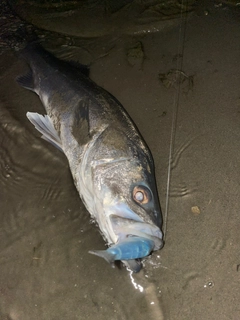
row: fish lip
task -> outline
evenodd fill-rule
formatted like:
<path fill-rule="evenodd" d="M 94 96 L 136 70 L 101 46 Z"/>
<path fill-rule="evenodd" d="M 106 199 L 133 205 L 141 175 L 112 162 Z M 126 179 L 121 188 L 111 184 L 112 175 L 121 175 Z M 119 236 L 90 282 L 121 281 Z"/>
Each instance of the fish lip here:
<path fill-rule="evenodd" d="M 155 250 L 159 250 L 163 248 L 164 244 L 164 240 L 162 239 L 160 239 L 160 244 L 158 249 Z"/>
<path fill-rule="evenodd" d="M 163 239 L 156 237 L 152 237 L 150 236 L 149 238 L 148 234 L 146 238 L 149 239 L 153 240 L 155 244 L 154 249 L 154 251 L 162 249 L 162 248 L 164 244 Z"/>
<path fill-rule="evenodd" d="M 153 225 L 149 223 L 145 223 L 142 219 L 142 221 L 138 221 L 121 216 L 113 214 L 109 216 L 113 231 L 117 237 L 118 238 L 117 242 L 121 242 L 120 241 L 132 236 L 145 238 L 154 241 L 155 246 L 153 250 L 155 251 L 161 249 L 164 245 L 162 237 L 162 233 L 160 229 L 157 225 Z"/>

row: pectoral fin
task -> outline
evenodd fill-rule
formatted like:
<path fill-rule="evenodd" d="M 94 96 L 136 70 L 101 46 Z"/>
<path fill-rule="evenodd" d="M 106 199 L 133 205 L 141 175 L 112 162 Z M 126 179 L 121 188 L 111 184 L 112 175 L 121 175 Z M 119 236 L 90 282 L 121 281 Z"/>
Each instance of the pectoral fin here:
<path fill-rule="evenodd" d="M 54 145 L 56 147 L 63 152 L 60 139 L 57 132 L 54 127 L 52 122 L 48 115 L 43 116 L 37 113 L 31 112 L 27 112 L 26 116 L 29 120 L 42 135 L 42 138 L 47 141 Z"/>

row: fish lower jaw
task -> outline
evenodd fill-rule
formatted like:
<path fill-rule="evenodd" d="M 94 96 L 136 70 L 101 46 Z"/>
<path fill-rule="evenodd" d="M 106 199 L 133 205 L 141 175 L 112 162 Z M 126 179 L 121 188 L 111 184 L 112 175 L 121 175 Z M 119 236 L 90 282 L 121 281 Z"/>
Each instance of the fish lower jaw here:
<path fill-rule="evenodd" d="M 118 239 L 116 243 L 123 241 L 132 237 L 133 238 L 142 238 L 147 240 L 151 240 L 153 241 L 155 245 L 153 249 L 153 251 L 155 251 L 161 249 L 163 246 L 163 240 L 159 238 L 146 234 L 138 232 L 134 233 L 135 232 L 131 232 L 131 233 L 123 235 L 118 236 Z"/>

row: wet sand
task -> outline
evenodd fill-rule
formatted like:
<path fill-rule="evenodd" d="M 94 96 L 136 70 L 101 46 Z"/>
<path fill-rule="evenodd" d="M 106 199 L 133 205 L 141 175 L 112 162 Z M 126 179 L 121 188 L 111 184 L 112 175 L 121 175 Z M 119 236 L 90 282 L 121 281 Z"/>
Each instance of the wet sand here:
<path fill-rule="evenodd" d="M 0 55 L 0 135 L 1 139 L 0 174 L 0 271 L 0 319 L 23 320 L 86 319 L 119 319 L 238 320 L 240 316 L 240 263 L 239 246 L 240 205 L 238 197 L 240 190 L 239 144 L 240 138 L 240 78 L 239 55 L 240 16 L 237 9 L 225 6 L 215 6 L 211 3 L 200 8 L 186 19 L 179 20 L 162 30 L 134 36 L 118 34 L 92 43 L 88 51 L 72 47 L 54 48 L 58 56 L 85 62 L 91 62 L 91 78 L 119 99 L 133 119 L 153 153 L 160 199 L 164 215 L 165 245 L 161 251 L 156 252 L 144 262 L 145 267 L 138 275 L 132 275 L 124 269 L 111 268 L 105 261 L 89 254 L 90 249 L 104 249 L 104 242 L 96 226 L 90 222 L 89 215 L 81 201 L 74 186 L 65 156 L 42 139 L 24 115 L 29 111 L 44 112 L 38 97 L 33 93 L 18 87 L 14 79 L 26 69 L 26 65 L 8 50 Z M 165 215 L 171 133 L 173 138 L 172 145 L 172 164 L 167 215 Z M 134 49 L 140 41 L 144 54 Z M 165 82 L 159 79 L 159 74 L 164 75 Z M 176 70 L 184 71 L 179 79 L 179 74 Z"/>

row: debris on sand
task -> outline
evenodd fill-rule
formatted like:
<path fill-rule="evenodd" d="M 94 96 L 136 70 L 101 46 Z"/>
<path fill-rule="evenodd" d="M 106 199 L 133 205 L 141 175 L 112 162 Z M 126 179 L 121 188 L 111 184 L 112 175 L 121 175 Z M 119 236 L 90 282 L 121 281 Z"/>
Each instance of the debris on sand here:
<path fill-rule="evenodd" d="M 192 213 L 196 215 L 199 215 L 201 212 L 199 207 L 197 206 L 193 206 L 191 209 Z"/>
<path fill-rule="evenodd" d="M 127 59 L 130 65 L 133 66 L 137 65 L 141 70 L 145 57 L 144 48 L 142 42 L 138 41 L 137 40 L 127 51 Z"/>
<path fill-rule="evenodd" d="M 175 89 L 184 84 L 184 92 L 187 93 L 191 90 L 192 92 L 193 88 L 193 75 L 188 75 L 184 72 L 182 70 L 176 69 L 172 69 L 168 71 L 170 72 L 164 73 L 159 73 L 159 79 L 162 84 L 167 88 L 174 87 Z"/>

